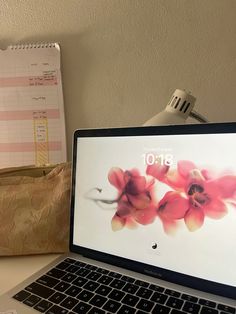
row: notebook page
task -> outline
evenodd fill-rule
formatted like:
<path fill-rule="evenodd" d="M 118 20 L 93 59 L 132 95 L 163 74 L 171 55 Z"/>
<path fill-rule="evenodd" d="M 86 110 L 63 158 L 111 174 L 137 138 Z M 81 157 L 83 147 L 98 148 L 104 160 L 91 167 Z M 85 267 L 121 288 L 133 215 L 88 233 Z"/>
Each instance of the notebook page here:
<path fill-rule="evenodd" d="M 60 64 L 60 48 L 58 44 L 54 43 L 50 44 L 33 44 L 10 46 L 5 50 L 0 50 L 0 168 L 28 165 L 40 165 L 58 163 L 66 161 L 66 150 L 65 121 L 63 99 Z"/>

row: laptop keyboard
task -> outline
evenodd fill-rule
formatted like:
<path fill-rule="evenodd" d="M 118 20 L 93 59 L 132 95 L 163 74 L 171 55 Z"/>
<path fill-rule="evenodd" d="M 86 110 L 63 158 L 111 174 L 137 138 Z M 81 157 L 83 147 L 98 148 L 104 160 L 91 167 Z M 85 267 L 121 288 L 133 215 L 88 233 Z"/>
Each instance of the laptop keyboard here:
<path fill-rule="evenodd" d="M 236 308 L 204 299 L 200 299 L 195 296 L 182 293 L 130 277 L 69 258 L 68 257 L 35 281 L 13 296 L 13 298 L 42 313 L 51 314 L 73 314 L 77 313 L 82 314 L 86 313 L 93 314 L 117 313 L 120 314 L 143 314 L 148 313 L 175 314 L 184 313 L 217 314 L 236 313 Z"/>

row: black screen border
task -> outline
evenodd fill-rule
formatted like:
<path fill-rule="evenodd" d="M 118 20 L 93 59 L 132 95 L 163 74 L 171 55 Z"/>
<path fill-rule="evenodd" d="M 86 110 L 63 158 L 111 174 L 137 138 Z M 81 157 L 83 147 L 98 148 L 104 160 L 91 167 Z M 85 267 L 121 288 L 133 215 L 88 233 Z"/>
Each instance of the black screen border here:
<path fill-rule="evenodd" d="M 89 137 L 111 137 L 134 136 L 170 135 L 206 134 L 236 133 L 236 122 L 227 122 L 225 123 L 190 124 L 182 125 L 175 125 L 143 127 L 104 128 L 100 129 L 79 129 L 74 132 L 73 145 L 73 158 L 72 177 L 71 200 L 70 238 L 70 250 L 71 252 L 80 254 L 86 257 L 124 268 L 157 278 L 188 287 L 229 298 L 236 300 L 236 287 L 201 279 L 191 276 L 142 263 L 117 256 L 101 252 L 73 244 L 74 226 L 74 219 L 75 187 L 77 147 L 78 138 Z"/>

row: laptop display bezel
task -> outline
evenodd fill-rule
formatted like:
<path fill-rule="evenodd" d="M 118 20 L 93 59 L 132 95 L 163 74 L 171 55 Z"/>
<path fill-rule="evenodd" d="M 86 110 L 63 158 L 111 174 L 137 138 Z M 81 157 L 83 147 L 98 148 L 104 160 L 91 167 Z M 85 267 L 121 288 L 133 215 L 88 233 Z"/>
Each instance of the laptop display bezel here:
<path fill-rule="evenodd" d="M 215 294 L 234 299 L 236 299 L 236 287 L 226 285 L 190 276 L 158 267 L 152 266 L 139 262 L 120 257 L 97 251 L 73 244 L 74 226 L 74 214 L 76 170 L 77 146 L 78 138 L 87 137 L 110 137 L 135 136 L 164 135 L 205 134 L 230 133 L 236 133 L 236 122 L 230 122 L 228 123 L 191 124 L 185 125 L 174 125 L 151 127 L 136 127 L 114 128 L 92 129 L 81 129 L 75 131 L 73 141 L 73 157 L 72 178 L 71 201 L 70 237 L 70 251 L 76 253 L 80 254 L 86 257 L 100 261 L 134 271 L 157 278 L 188 287 L 206 292 Z"/>

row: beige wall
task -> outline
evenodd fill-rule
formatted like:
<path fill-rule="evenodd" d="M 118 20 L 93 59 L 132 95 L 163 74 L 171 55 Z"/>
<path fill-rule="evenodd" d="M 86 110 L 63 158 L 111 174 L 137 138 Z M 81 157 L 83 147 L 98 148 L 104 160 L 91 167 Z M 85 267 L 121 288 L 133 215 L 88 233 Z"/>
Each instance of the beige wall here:
<path fill-rule="evenodd" d="M 20 43 L 50 41 L 59 41 L 62 49 L 62 67 L 69 156 L 71 149 L 71 137 L 74 129 L 82 127 L 97 127 L 139 125 L 163 108 L 176 88 L 190 90 L 197 99 L 195 109 L 206 116 L 212 121 L 229 121 L 236 120 L 236 0 L 231 0 L 0 0 L 0 49 L 12 43 Z"/>

